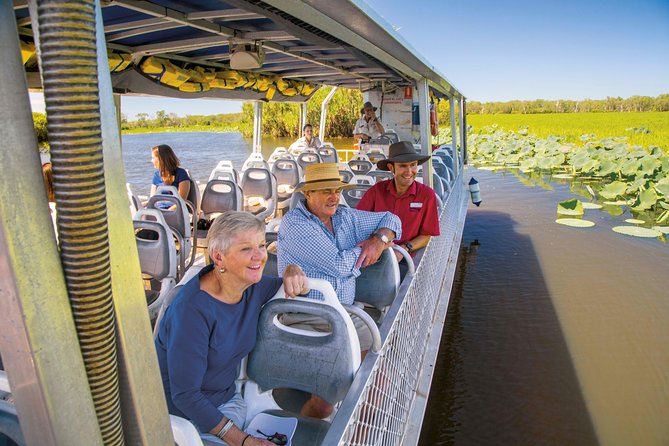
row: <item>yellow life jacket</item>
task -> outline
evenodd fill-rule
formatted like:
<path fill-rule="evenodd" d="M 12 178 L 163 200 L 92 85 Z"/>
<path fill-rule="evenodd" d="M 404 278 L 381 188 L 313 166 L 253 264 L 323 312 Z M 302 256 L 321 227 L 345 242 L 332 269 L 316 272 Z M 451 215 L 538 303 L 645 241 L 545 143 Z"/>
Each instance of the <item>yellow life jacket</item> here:
<path fill-rule="evenodd" d="M 188 81 L 191 76 L 191 70 L 185 70 L 171 63 L 170 61 L 151 56 L 144 61 L 140 67 L 144 73 L 153 79 L 158 81 L 164 84 L 172 86 L 177 88 L 187 81 Z"/>
<path fill-rule="evenodd" d="M 109 68 L 111 73 L 120 72 L 124 70 L 129 67 L 132 62 L 132 55 L 125 53 L 120 53 L 108 52 L 108 62 Z"/>

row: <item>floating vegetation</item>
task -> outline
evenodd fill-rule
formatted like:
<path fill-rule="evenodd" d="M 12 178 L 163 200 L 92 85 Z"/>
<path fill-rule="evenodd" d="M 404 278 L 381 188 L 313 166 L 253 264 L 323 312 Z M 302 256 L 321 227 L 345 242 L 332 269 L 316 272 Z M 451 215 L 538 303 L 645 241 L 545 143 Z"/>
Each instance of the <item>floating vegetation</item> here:
<path fill-rule="evenodd" d="M 654 229 L 645 228 L 637 226 L 616 226 L 612 228 L 613 231 L 618 233 L 637 237 L 650 238 L 654 238 L 662 236 L 663 234 L 662 232 Z"/>
<path fill-rule="evenodd" d="M 578 219 L 572 218 L 557 218 L 556 223 L 572 227 L 586 228 L 595 226 L 594 222 L 587 220 Z"/>
<path fill-rule="evenodd" d="M 660 232 L 664 234 L 669 234 L 669 226 L 653 226 L 652 229 Z"/>
<path fill-rule="evenodd" d="M 470 159 L 477 166 L 491 170 L 505 167 L 517 166 L 518 176 L 523 183 L 549 188 L 541 177 L 573 180 L 582 184 L 576 193 L 601 202 L 603 211 L 615 216 L 625 214 L 625 208 L 637 214 L 643 213 L 645 222 L 650 225 L 660 225 L 669 220 L 669 156 L 656 146 L 643 147 L 629 144 L 624 136 L 600 139 L 591 134 L 582 136 L 583 146 L 565 142 L 562 137 L 552 135 L 545 138 L 539 138 L 529 133 L 525 127 L 518 132 L 505 132 L 496 125 L 469 134 Z M 594 209 L 597 203 L 582 203 L 574 198 L 573 208 L 566 202 L 558 203 L 558 213 L 564 215 L 583 215 L 583 209 Z M 643 126 L 626 129 L 631 132 L 645 134 L 652 132 Z M 524 174 L 522 180 L 519 172 Z"/>
<path fill-rule="evenodd" d="M 643 220 L 631 218 L 629 218 L 624 221 L 627 223 L 639 225 L 637 224 L 643 224 L 646 222 Z"/>
<path fill-rule="evenodd" d="M 600 204 L 587 202 L 583 202 L 582 205 L 584 209 L 601 209 L 604 207 Z"/>
<path fill-rule="evenodd" d="M 580 216 L 584 214 L 583 204 L 576 198 L 560 202 L 557 206 L 557 213 L 563 215 L 569 215 Z"/>

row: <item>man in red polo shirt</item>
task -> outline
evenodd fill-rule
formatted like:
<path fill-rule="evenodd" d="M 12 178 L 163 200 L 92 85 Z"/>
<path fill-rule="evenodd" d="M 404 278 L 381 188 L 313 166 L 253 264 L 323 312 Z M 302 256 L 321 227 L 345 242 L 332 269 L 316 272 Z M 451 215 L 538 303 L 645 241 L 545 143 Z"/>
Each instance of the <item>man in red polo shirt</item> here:
<path fill-rule="evenodd" d="M 401 240 L 395 240 L 395 244 L 400 245 L 413 255 L 418 250 L 426 246 L 431 236 L 440 235 L 437 198 L 433 189 L 416 181 L 418 166 L 428 160 L 431 156 L 418 154 L 411 143 L 406 141 L 401 141 L 391 145 L 389 149 L 389 159 L 381 160 L 376 164 L 378 169 L 391 171 L 394 175 L 393 179 L 379 182 L 367 191 L 356 207 L 360 210 L 371 211 L 389 211 L 400 218 L 402 225 L 402 236 Z"/>

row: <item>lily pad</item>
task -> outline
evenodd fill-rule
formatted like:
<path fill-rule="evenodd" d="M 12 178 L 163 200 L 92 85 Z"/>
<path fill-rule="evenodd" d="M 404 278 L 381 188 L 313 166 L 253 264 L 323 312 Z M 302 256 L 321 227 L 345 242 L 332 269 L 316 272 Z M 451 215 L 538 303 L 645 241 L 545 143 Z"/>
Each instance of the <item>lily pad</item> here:
<path fill-rule="evenodd" d="M 639 211 L 645 210 L 649 209 L 656 204 L 658 198 L 657 194 L 653 188 L 649 188 L 640 192 L 636 201 L 632 209 Z"/>
<path fill-rule="evenodd" d="M 555 219 L 556 223 L 572 227 L 578 227 L 583 228 L 596 226 L 594 222 L 587 220 L 578 219 L 570 218 L 560 218 L 556 220 Z"/>
<path fill-rule="evenodd" d="M 562 173 L 560 174 L 556 174 L 552 176 L 553 178 L 560 179 L 569 179 L 573 178 L 573 175 Z"/>
<path fill-rule="evenodd" d="M 494 171 L 500 169 L 498 168 L 500 167 L 492 166 L 481 166 L 476 168 L 479 170 L 492 171 Z"/>
<path fill-rule="evenodd" d="M 582 205 L 584 209 L 600 209 L 603 207 L 602 205 L 597 203 L 583 202 Z"/>
<path fill-rule="evenodd" d="M 646 222 L 643 220 L 636 219 L 632 218 L 628 218 L 630 219 L 626 219 L 625 222 L 632 224 L 643 224 Z"/>
<path fill-rule="evenodd" d="M 669 226 L 653 226 L 652 229 L 663 233 L 664 234 L 669 234 Z"/>
<path fill-rule="evenodd" d="M 645 228 L 637 226 L 616 226 L 611 229 L 615 232 L 627 235 L 639 237 L 649 238 L 653 238 L 661 236 L 662 232 L 653 229 Z"/>
<path fill-rule="evenodd" d="M 608 184 L 602 188 L 599 193 L 605 198 L 610 199 L 614 199 L 622 195 L 626 192 L 628 186 L 626 183 L 619 181 L 615 181 Z"/>
<path fill-rule="evenodd" d="M 620 200 L 616 201 L 604 201 L 603 204 L 613 206 L 621 206 L 629 204 L 627 201 L 623 200 Z"/>
<path fill-rule="evenodd" d="M 665 177 L 659 181 L 653 186 L 656 190 L 656 191 L 665 196 L 669 197 L 669 177 Z"/>
<path fill-rule="evenodd" d="M 557 208 L 557 213 L 564 215 L 584 215 L 583 205 L 578 199 L 574 198 L 575 199 L 566 200 L 558 203 Z"/>

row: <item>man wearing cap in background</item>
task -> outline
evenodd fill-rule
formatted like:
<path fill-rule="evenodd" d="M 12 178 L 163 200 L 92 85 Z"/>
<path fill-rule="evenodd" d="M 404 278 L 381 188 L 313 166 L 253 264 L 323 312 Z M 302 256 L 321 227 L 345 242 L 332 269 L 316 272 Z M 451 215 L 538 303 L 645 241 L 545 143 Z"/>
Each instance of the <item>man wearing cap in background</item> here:
<path fill-rule="evenodd" d="M 428 160 L 431 156 L 418 154 L 411 143 L 406 141 L 401 141 L 390 146 L 388 159 L 380 160 L 377 164 L 378 169 L 393 172 L 394 179 L 378 182 L 366 192 L 356 207 L 358 210 L 373 211 L 388 211 L 398 216 L 402 223 L 402 235 L 395 240 L 395 244 L 402 246 L 412 255 L 418 250 L 426 246 L 431 236 L 436 236 L 440 234 L 437 199 L 433 189 L 416 181 L 418 166 Z M 401 262 L 400 266 L 404 274 L 406 270 L 406 262 Z"/>
<path fill-rule="evenodd" d="M 389 212 L 367 212 L 339 206 L 341 190 L 351 186 L 341 181 L 336 163 L 320 163 L 305 166 L 305 181 L 297 185 L 295 192 L 303 192 L 305 199 L 298 202 L 297 206 L 283 217 L 278 233 L 277 254 L 279 275 L 290 263 L 298 264 L 308 277 L 330 281 L 342 305 L 352 305 L 355 298 L 355 278 L 360 275 L 360 269 L 376 262 L 385 248 L 389 246 L 392 240 L 401 237 L 401 224 L 399 218 Z M 282 323 L 300 328 L 309 328 L 318 331 L 329 331 L 326 321 L 314 317 L 284 315 Z M 301 415 L 325 419 L 332 411 L 332 406 L 314 394 L 301 410 Z M 352 319 L 358 335 L 363 356 L 371 346 L 372 340 L 371 333 L 363 321 L 352 315 Z M 308 297 L 318 298 L 321 294 L 312 290 Z"/>
<path fill-rule="evenodd" d="M 361 111 L 362 117 L 357 120 L 353 133 L 353 137 L 361 143 L 365 143 L 374 138 L 381 136 L 385 131 L 384 127 L 375 114 L 377 107 L 374 107 L 371 102 L 365 102 Z"/>

